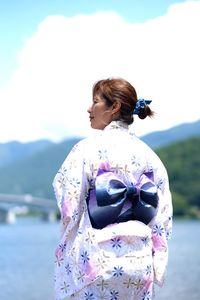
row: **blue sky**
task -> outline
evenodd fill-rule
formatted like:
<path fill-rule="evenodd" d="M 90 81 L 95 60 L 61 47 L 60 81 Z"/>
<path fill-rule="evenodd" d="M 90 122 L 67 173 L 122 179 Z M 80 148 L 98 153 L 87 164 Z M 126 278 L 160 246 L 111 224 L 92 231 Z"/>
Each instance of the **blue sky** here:
<path fill-rule="evenodd" d="M 18 1 L 11 0 L 0 2 L 0 100 L 2 104 L 0 115 L 0 126 L 7 129 L 0 133 L 0 142 L 8 141 L 13 139 L 24 141 L 46 138 L 59 140 L 71 135 L 87 135 L 89 131 L 89 124 L 86 110 L 91 98 L 91 88 L 95 80 L 112 76 L 120 76 L 130 81 L 135 86 L 139 96 L 153 98 L 152 107 L 157 113 L 156 119 L 152 121 L 139 122 L 135 120 L 134 129 L 139 136 L 155 130 L 162 130 L 184 122 L 190 122 L 200 118 L 197 109 L 190 109 L 189 113 L 186 104 L 192 98 L 194 104 L 199 96 L 199 56 L 200 46 L 197 38 L 199 31 L 200 0 L 181 1 L 175 0 L 142 0 L 138 1 L 130 0 L 40 0 Z"/>
<path fill-rule="evenodd" d="M 0 55 L 0 64 L 1 68 L 0 73 L 0 85 L 8 79 L 12 71 L 17 65 L 17 61 L 16 56 L 29 36 L 35 31 L 39 23 L 48 16 L 53 15 L 62 15 L 70 17 L 80 14 L 91 14 L 98 11 L 114 11 L 116 12 L 128 21 L 133 22 L 143 22 L 154 17 L 163 15 L 171 4 L 181 2 L 185 0 L 140 0 L 136 1 L 132 0 L 28 0 L 12 0 L 6 1 L 0 0 L 0 18 L 1 22 L 0 31 L 1 42 Z"/>

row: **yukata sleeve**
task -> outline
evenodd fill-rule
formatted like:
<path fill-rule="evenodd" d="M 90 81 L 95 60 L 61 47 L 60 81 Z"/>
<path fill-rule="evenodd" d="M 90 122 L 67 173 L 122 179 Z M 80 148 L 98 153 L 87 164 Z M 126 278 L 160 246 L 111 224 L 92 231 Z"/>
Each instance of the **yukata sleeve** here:
<path fill-rule="evenodd" d="M 172 202 L 172 198 L 169 185 L 169 181 L 167 172 L 163 166 L 163 169 L 160 178 L 159 177 L 157 183 L 158 191 L 159 203 L 157 217 L 155 219 L 163 224 L 163 228 L 162 232 L 165 237 L 167 241 L 171 238 L 172 230 L 172 217 L 173 213 Z"/>
<path fill-rule="evenodd" d="M 172 200 L 170 191 L 169 186 L 169 181 L 167 172 L 165 168 L 161 162 L 156 169 L 155 167 L 154 174 L 155 178 L 154 179 L 158 189 L 158 199 L 159 197 L 158 206 L 158 210 L 156 216 L 151 223 L 152 232 L 153 252 L 153 258 L 155 284 L 156 283 L 161 286 L 164 280 L 166 269 L 168 261 L 168 241 L 171 236 L 172 228 Z"/>
<path fill-rule="evenodd" d="M 60 211 L 61 217 L 61 234 L 63 234 L 66 230 L 70 231 L 79 221 L 84 209 L 84 204 L 85 198 L 87 191 L 87 182 L 84 170 L 84 160 L 83 141 L 82 141 L 75 145 L 65 160 L 54 179 L 53 185 L 57 201 L 57 204 Z"/>

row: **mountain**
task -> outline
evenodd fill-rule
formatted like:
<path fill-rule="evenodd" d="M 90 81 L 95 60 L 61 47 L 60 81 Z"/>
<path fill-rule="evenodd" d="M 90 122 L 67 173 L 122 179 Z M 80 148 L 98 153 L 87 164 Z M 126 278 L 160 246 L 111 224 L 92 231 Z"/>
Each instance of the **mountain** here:
<path fill-rule="evenodd" d="M 37 141 L 25 143 L 22 143 L 17 141 L 13 141 L 6 143 L 0 143 L 0 166 L 11 164 L 16 161 L 18 161 L 26 158 L 48 147 L 48 146 L 52 145 L 52 142 L 48 140 L 41 140 Z"/>
<path fill-rule="evenodd" d="M 182 141 L 177 142 L 165 147 L 158 149 L 157 153 L 166 166 L 168 172 L 171 192 L 173 196 L 174 212 L 177 215 L 185 215 L 195 216 L 200 218 L 200 157 L 199 153 L 200 145 L 200 135 L 199 137 L 195 137 Z"/>
<path fill-rule="evenodd" d="M 18 161 L 21 161 L 32 156 L 41 151 L 46 150 L 51 146 L 59 147 L 59 145 L 49 140 L 40 140 L 36 141 L 23 143 L 17 141 L 13 141 L 6 143 L 0 143 L 0 167 L 9 165 L 14 163 Z M 141 137 L 141 139 L 145 142 L 151 147 L 155 149 L 160 147 L 165 146 L 178 141 L 190 138 L 191 137 L 200 135 L 200 120 L 195 122 L 182 124 L 171 128 L 167 130 L 159 131 L 148 134 Z M 67 140 L 69 145 L 74 143 L 74 139 L 77 141 L 81 139 L 81 137 L 77 138 L 71 138 Z"/>
<path fill-rule="evenodd" d="M 61 164 L 75 143 L 76 143 L 81 139 L 79 138 L 72 139 L 66 140 L 58 144 L 52 144 L 49 146 L 22 160 L 19 159 L 11 164 L 2 166 L 0 169 L 0 193 L 21 194 L 30 194 L 34 196 L 49 198 L 53 198 L 53 191 L 51 188 L 51 184 L 53 179 Z"/>
<path fill-rule="evenodd" d="M 141 139 L 145 142 L 151 147 L 155 149 L 156 148 L 165 146 L 175 142 L 187 139 L 192 137 L 199 136 L 200 136 L 200 120 L 198 120 L 198 121 L 190 123 L 185 123 L 171 128 L 167 130 L 162 131 L 158 131 L 142 136 Z"/>

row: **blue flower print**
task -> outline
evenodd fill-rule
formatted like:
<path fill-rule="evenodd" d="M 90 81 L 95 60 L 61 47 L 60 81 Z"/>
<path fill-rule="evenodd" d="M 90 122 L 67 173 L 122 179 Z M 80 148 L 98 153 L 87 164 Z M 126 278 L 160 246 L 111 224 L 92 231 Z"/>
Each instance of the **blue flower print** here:
<path fill-rule="evenodd" d="M 164 182 L 161 178 L 157 183 L 158 184 L 156 184 L 158 189 L 162 190 L 162 189 Z"/>
<path fill-rule="evenodd" d="M 153 228 L 153 234 L 157 235 L 158 236 L 162 236 L 164 232 L 164 228 L 160 225 L 155 225 Z"/>
<path fill-rule="evenodd" d="M 83 233 L 83 232 L 80 228 L 77 232 L 78 235 L 82 235 Z"/>
<path fill-rule="evenodd" d="M 112 269 L 113 275 L 113 276 L 117 277 L 122 276 L 123 272 L 124 274 L 123 267 L 121 267 L 117 266 L 119 267 L 114 267 L 113 271 Z"/>
<path fill-rule="evenodd" d="M 69 284 L 67 284 L 64 280 L 63 285 L 61 288 L 61 290 L 63 290 L 66 294 L 68 292 Z"/>
<path fill-rule="evenodd" d="M 111 238 L 111 243 L 113 248 L 117 248 L 115 249 L 121 248 L 121 241 L 119 237 L 117 237 L 112 239 Z"/>
<path fill-rule="evenodd" d="M 141 239 L 144 244 L 144 245 L 146 248 L 149 244 L 149 238 L 147 237 L 145 237 Z"/>
<path fill-rule="evenodd" d="M 62 244 L 59 244 L 59 248 L 60 248 L 62 252 L 64 251 L 66 247 L 66 243 Z"/>
<path fill-rule="evenodd" d="M 85 300 L 94 300 L 94 297 L 92 292 L 86 292 L 85 295 Z"/>
<path fill-rule="evenodd" d="M 71 272 L 71 268 L 69 264 L 68 263 L 65 267 L 67 275 L 69 275 Z"/>
<path fill-rule="evenodd" d="M 72 149 L 71 152 L 74 153 L 78 147 L 78 144 L 75 144 Z"/>
<path fill-rule="evenodd" d="M 146 275 L 150 275 L 152 271 L 152 266 L 150 265 L 149 264 L 146 268 Z"/>
<path fill-rule="evenodd" d="M 102 160 L 107 160 L 107 150 L 99 150 L 98 153 L 99 159 Z"/>
<path fill-rule="evenodd" d="M 139 167 L 140 166 L 140 162 L 137 156 L 137 159 L 136 156 L 132 156 L 132 157 L 131 161 L 134 166 L 135 164 L 135 167 Z"/>
<path fill-rule="evenodd" d="M 79 270 L 77 274 L 76 275 L 76 276 L 78 280 L 79 281 L 83 282 L 84 281 L 85 273 L 81 272 L 81 270 Z"/>
<path fill-rule="evenodd" d="M 118 299 L 119 293 L 120 292 L 118 292 L 114 290 L 110 292 L 111 298 L 110 296 L 110 300 L 118 300 L 119 298 Z"/>
<path fill-rule="evenodd" d="M 76 221 L 78 214 L 78 210 L 74 210 L 72 216 L 73 221 Z"/>
<path fill-rule="evenodd" d="M 58 181 L 60 184 L 61 189 L 63 187 L 65 187 L 66 181 L 66 175 L 67 169 L 65 167 L 61 167 L 59 171 L 58 172 Z"/>
<path fill-rule="evenodd" d="M 169 239 L 170 239 L 170 238 L 172 234 L 172 228 L 167 228 L 166 231 L 166 238 Z M 171 221 L 171 218 L 169 218 L 169 221 Z"/>
<path fill-rule="evenodd" d="M 151 295 L 149 291 L 146 291 L 143 295 L 142 300 L 150 300 L 151 299 Z"/>
<path fill-rule="evenodd" d="M 75 188 L 77 188 L 80 184 L 81 183 L 80 180 L 79 180 L 76 178 L 71 178 L 69 181 L 70 184 Z"/>
<path fill-rule="evenodd" d="M 85 264 L 89 261 L 89 255 L 87 251 L 84 251 L 81 255 L 81 257 L 83 261 L 84 265 Z"/>
<path fill-rule="evenodd" d="M 168 231 L 166 233 L 166 239 L 169 240 L 170 239 L 171 233 L 172 232 Z"/>

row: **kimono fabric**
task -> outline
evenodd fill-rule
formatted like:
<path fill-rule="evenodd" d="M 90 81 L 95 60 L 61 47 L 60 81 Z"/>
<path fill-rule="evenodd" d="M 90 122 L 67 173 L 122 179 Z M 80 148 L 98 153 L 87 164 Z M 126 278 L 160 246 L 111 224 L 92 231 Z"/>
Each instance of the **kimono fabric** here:
<path fill-rule="evenodd" d="M 65 298 L 91 300 L 103 299 L 108 300 L 153 300 L 154 283 L 162 286 L 168 259 L 168 251 L 167 240 L 171 235 L 172 215 L 172 206 L 166 169 L 156 154 L 144 143 L 128 130 L 128 125 L 119 121 L 113 121 L 105 129 L 90 137 L 83 140 L 76 144 L 67 157 L 55 177 L 53 184 L 58 205 L 61 215 L 61 240 L 56 250 L 55 273 L 55 300 L 60 300 Z M 86 201 L 89 190 L 94 183 L 100 168 L 106 170 L 110 170 L 128 185 L 137 183 L 142 174 L 152 172 L 158 193 L 158 205 L 155 217 L 146 225 L 140 221 L 132 220 L 126 222 L 110 224 L 102 229 L 96 229 L 92 227 L 90 220 Z"/>

